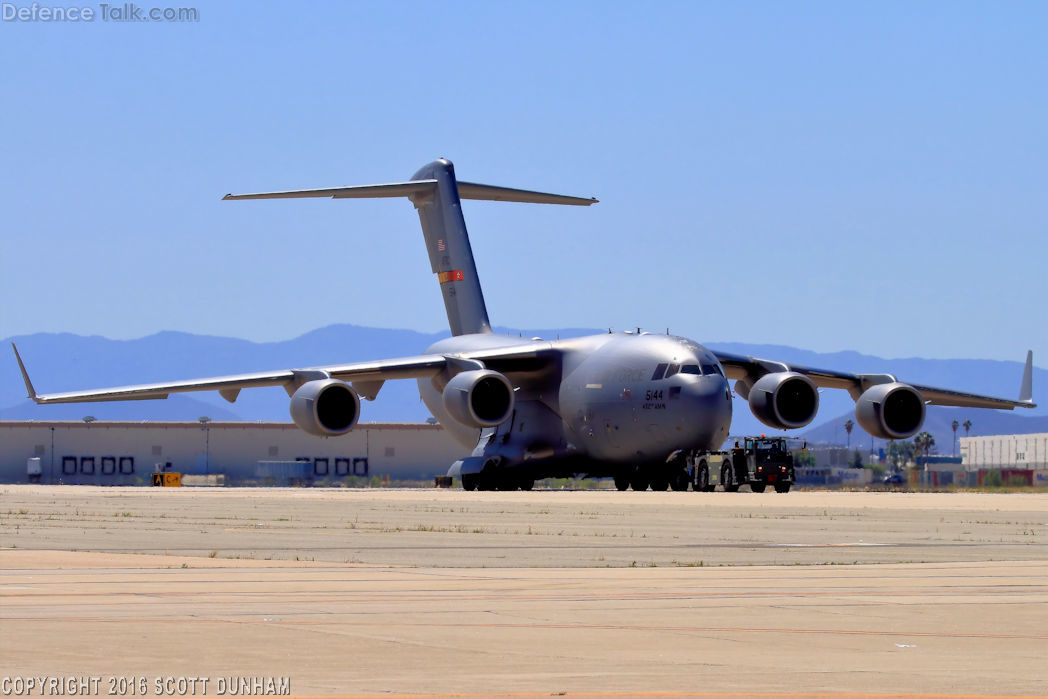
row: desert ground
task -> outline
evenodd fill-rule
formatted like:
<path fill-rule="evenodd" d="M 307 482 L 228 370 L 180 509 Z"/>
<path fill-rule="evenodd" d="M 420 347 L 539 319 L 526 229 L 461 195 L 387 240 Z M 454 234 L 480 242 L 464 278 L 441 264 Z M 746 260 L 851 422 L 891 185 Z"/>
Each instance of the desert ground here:
<path fill-rule="evenodd" d="M 0 501 L 0 695 L 53 696 L 47 679 L 100 680 L 79 696 L 125 695 L 227 696 L 237 678 L 284 679 L 292 695 L 317 697 L 578 696 L 1048 696 L 1048 495 L 815 492 L 781 494 L 584 491 L 481 492 L 428 489 L 182 489 L 1 485 Z M 45 689 L 26 689 L 35 676 Z"/>

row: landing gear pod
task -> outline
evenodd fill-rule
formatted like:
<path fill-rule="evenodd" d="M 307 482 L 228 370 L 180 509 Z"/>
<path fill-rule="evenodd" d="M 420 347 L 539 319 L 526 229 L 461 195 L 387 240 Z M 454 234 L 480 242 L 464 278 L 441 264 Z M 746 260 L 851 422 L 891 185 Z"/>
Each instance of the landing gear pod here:
<path fill-rule="evenodd" d="M 512 413 L 514 405 L 514 390 L 508 379 L 500 373 L 490 370 L 472 370 L 462 372 L 454 376 L 447 384 L 443 392 L 443 404 L 448 413 L 457 421 L 468 426 L 480 428 L 496 426 L 506 421 Z"/>
<path fill-rule="evenodd" d="M 790 429 L 802 427 L 810 423 L 818 412 L 819 400 L 817 389 L 809 378 L 796 372 L 776 372 L 767 374 L 753 384 L 749 391 L 748 401 L 752 412 L 763 424 L 776 429 Z"/>
<path fill-rule="evenodd" d="M 915 434 L 922 426 L 925 416 L 925 403 L 920 393 L 911 386 L 897 382 L 875 385 L 864 392 L 856 402 L 856 418 L 862 428 L 875 437 L 883 439 L 906 439 Z"/>
<path fill-rule="evenodd" d="M 309 434 L 324 437 L 338 436 L 349 432 L 356 424 L 360 414 L 360 402 L 358 396 L 347 383 L 334 379 L 308 381 L 297 389 L 292 397 L 290 405 L 290 414 L 297 426 Z"/>

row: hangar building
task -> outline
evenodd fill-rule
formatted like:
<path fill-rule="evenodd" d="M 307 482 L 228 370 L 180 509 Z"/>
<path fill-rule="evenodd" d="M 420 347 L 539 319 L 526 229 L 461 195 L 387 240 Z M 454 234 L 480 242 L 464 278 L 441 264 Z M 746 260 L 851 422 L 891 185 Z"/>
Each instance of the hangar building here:
<path fill-rule="evenodd" d="M 324 439 L 305 434 L 292 423 L 246 422 L 156 422 L 0 421 L 0 482 L 27 482 L 30 472 L 38 468 L 40 483 L 112 485 L 147 485 L 158 464 L 171 471 L 197 475 L 222 475 L 228 484 L 286 484 L 290 481 L 317 484 L 359 483 L 359 478 L 386 480 L 429 480 L 444 474 L 454 461 L 468 454 L 437 424 L 362 423 L 345 436 Z"/>

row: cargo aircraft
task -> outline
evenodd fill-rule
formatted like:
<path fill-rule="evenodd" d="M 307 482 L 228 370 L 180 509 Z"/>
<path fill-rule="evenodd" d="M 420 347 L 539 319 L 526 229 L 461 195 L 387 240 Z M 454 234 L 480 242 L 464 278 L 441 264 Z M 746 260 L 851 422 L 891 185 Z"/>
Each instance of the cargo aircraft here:
<path fill-rule="evenodd" d="M 530 489 L 538 477 L 584 475 L 614 478 L 619 489 L 663 489 L 682 480 L 681 452 L 719 448 L 728 436 L 732 417 L 731 382 L 757 418 L 773 429 L 796 429 L 808 425 L 818 412 L 820 387 L 847 390 L 855 402 L 856 421 L 869 433 L 882 439 L 905 439 L 921 429 L 927 404 L 1001 409 L 1032 408 L 1032 353 L 1028 353 L 1017 401 L 907 383 L 887 374 L 854 374 L 714 351 L 684 337 L 638 332 L 612 333 L 552 341 L 503 336 L 492 332 L 461 208 L 462 199 L 589 206 L 598 200 L 457 181 L 452 162 L 441 158 L 421 168 L 408 182 L 224 196 L 228 200 L 328 197 L 338 199 L 406 196 L 417 209 L 432 269 L 444 299 L 451 335 L 412 357 L 45 395 L 37 394 L 14 348 L 30 398 L 39 404 L 167 398 L 170 393 L 215 390 L 232 403 L 243 388 L 283 386 L 290 397 L 290 415 L 299 428 L 317 437 L 338 437 L 353 429 L 361 414 L 361 398 L 374 401 L 386 380 L 416 379 L 423 402 L 450 434 L 473 453 L 450 466 L 449 475 L 458 476 L 466 489 Z"/>

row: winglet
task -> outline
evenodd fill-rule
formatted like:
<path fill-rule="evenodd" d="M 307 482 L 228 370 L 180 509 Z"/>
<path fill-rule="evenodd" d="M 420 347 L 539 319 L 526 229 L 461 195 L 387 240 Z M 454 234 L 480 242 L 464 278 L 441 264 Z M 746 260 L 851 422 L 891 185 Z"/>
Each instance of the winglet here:
<path fill-rule="evenodd" d="M 28 397 L 38 404 L 41 402 L 37 399 L 36 392 L 29 377 L 26 369 L 15 344 L 12 342 L 12 346 L 28 393 Z"/>
<path fill-rule="evenodd" d="M 1028 350 L 1021 386 L 1019 398 L 1019 402 L 1028 403 L 1033 403 L 1032 392 L 1032 350 Z"/>

